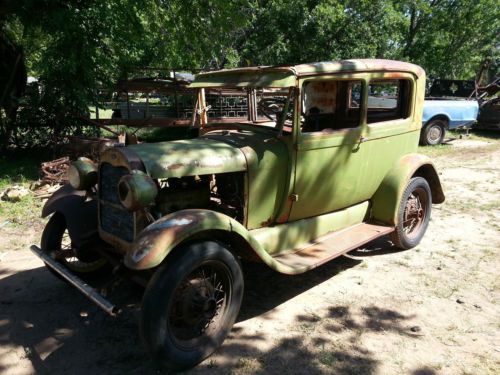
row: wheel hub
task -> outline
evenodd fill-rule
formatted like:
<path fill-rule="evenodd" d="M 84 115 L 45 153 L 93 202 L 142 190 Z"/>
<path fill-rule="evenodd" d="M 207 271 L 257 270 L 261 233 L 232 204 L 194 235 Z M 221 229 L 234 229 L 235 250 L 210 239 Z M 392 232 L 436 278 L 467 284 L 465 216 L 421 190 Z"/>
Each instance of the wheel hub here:
<path fill-rule="evenodd" d="M 440 127 L 438 126 L 434 126 L 430 128 L 428 134 L 430 140 L 432 141 L 436 141 L 440 139 L 441 135 L 442 132 Z"/>
<path fill-rule="evenodd" d="M 225 298 L 224 288 L 221 282 L 217 280 L 217 274 L 214 272 L 207 276 L 205 274 L 189 276 L 177 290 L 177 294 L 170 317 L 174 333 L 177 337 L 184 340 L 196 338 L 205 332 L 219 317 Z"/>

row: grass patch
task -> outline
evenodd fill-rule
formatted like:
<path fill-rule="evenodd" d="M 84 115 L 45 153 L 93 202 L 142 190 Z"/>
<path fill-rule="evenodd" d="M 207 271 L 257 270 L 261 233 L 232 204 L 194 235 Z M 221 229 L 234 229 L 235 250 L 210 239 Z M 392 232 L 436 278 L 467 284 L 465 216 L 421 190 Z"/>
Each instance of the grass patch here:
<path fill-rule="evenodd" d="M 39 152 L 31 151 L 27 151 L 21 154 L 14 154 L 7 156 L 5 155 L 0 157 L 0 191 L 4 190 L 15 185 L 20 185 L 27 188 L 39 179 L 39 168 L 41 162 L 51 159 L 50 152 L 45 151 Z M 42 201 L 31 194 L 21 198 L 20 202 L 14 202 L 0 201 L 0 216 L 3 222 L 5 219 L 11 223 L 8 225 L 19 225 L 31 223 L 39 220 L 42 205 Z"/>

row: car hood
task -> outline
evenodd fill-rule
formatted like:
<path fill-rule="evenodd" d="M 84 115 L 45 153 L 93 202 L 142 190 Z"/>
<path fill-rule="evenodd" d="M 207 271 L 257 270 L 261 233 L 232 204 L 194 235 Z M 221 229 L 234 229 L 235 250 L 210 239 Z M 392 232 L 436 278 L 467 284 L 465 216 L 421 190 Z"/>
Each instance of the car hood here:
<path fill-rule="evenodd" d="M 237 145 L 233 145 L 222 141 L 205 137 L 201 137 L 193 139 L 173 141 L 147 144 L 147 143 L 129 146 L 127 147 L 137 154 L 144 164 L 147 172 L 150 176 L 157 179 L 174 177 L 178 177 L 244 171 L 248 168 L 244 154 Z"/>

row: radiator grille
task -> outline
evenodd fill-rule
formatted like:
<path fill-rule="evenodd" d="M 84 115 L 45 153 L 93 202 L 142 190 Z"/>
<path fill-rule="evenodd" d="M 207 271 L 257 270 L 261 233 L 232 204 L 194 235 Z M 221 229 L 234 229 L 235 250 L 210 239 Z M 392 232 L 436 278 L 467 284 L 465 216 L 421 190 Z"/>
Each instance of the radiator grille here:
<path fill-rule="evenodd" d="M 102 163 L 100 167 L 99 189 L 100 201 L 100 224 L 103 231 L 120 238 L 131 243 L 134 239 L 134 214 L 122 209 L 117 192 L 117 186 L 119 181 L 122 176 L 129 173 L 128 169 L 124 167 L 115 167 L 108 163 Z"/>

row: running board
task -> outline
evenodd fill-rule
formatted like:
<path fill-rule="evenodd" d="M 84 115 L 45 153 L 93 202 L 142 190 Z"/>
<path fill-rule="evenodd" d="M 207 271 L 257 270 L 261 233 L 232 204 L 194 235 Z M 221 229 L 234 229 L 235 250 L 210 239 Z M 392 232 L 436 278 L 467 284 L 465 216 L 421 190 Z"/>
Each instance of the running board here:
<path fill-rule="evenodd" d="M 383 226 L 365 223 L 360 223 L 348 228 L 319 237 L 315 241 L 290 252 L 282 253 L 274 256 L 274 260 L 294 269 L 305 271 L 316 267 L 330 260 L 357 248 L 375 239 L 394 231 L 394 227 Z"/>
<path fill-rule="evenodd" d="M 92 301 L 107 313 L 112 316 L 116 316 L 121 310 L 109 301 L 96 290 L 72 273 L 65 267 L 41 250 L 38 246 L 33 245 L 29 248 L 33 253 L 52 269 Z"/>

